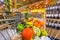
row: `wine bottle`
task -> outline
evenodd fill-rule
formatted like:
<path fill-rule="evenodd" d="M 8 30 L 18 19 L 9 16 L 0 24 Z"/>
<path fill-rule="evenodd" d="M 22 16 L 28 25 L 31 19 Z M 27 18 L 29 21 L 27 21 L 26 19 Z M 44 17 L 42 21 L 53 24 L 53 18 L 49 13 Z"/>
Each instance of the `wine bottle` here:
<path fill-rule="evenodd" d="M 57 26 L 58 21 L 56 21 L 55 24 L 55 28 L 56 30 Z"/>
<path fill-rule="evenodd" d="M 51 8 L 49 4 L 49 12 L 48 10 L 49 14 L 49 19 L 50 17 L 50 8 Z"/>
<path fill-rule="evenodd" d="M 46 12 L 46 18 L 48 18 L 48 9 Z"/>
<path fill-rule="evenodd" d="M 55 12 L 55 18 L 58 19 L 58 13 L 57 4 L 55 5 L 56 11 L 55 10 L 56 14 Z"/>
<path fill-rule="evenodd" d="M 59 31 L 60 29 L 60 21 L 59 23 Z"/>
<path fill-rule="evenodd" d="M 51 17 L 53 20 L 53 10 L 51 10 Z"/>
<path fill-rule="evenodd" d="M 53 7 L 54 19 L 56 19 L 56 3 Z"/>
<path fill-rule="evenodd" d="M 56 27 L 54 25 L 54 21 L 52 19 L 51 24 L 52 28 Z"/>
<path fill-rule="evenodd" d="M 52 26 L 52 22 L 50 20 L 50 29 Z"/>
<path fill-rule="evenodd" d="M 52 18 L 52 14 L 51 16 L 52 12 L 50 9 L 50 18 Z"/>
<path fill-rule="evenodd" d="M 49 28 L 51 28 L 51 20 L 49 20 Z"/>
<path fill-rule="evenodd" d="M 48 24 L 48 23 L 47 21 L 46 24 L 46 28 Z"/>
<path fill-rule="evenodd" d="M 49 21 L 48 19 L 48 23 L 47 27 L 49 27 Z"/>
<path fill-rule="evenodd" d="M 59 15 L 59 20 L 60 18 L 60 8 L 58 9 Z"/>
<path fill-rule="evenodd" d="M 58 21 L 56 29 L 59 30 L 59 23 Z"/>
<path fill-rule="evenodd" d="M 47 14 L 48 18 L 50 17 L 49 12 L 48 10 L 48 16 Z"/>
<path fill-rule="evenodd" d="M 55 15 L 54 17 L 55 13 L 53 9 L 53 20 L 55 17 Z"/>
<path fill-rule="evenodd" d="M 58 11 L 57 9 L 56 14 L 56 19 L 58 19 L 59 18 Z"/>

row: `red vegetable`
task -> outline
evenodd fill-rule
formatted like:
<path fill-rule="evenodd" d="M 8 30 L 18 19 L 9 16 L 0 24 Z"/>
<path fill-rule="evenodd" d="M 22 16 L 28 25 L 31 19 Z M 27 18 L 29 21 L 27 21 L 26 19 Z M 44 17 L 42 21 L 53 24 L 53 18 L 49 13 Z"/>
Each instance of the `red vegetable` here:
<path fill-rule="evenodd" d="M 33 38 L 34 32 L 32 29 L 33 28 L 25 28 L 22 32 L 22 36 L 24 40 L 31 40 L 32 36 Z"/>

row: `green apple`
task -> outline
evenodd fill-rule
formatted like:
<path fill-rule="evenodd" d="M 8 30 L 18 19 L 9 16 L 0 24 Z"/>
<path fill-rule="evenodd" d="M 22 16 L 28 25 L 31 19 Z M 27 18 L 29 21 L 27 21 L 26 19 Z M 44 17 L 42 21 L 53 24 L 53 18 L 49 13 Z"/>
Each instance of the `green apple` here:
<path fill-rule="evenodd" d="M 18 31 L 22 31 L 24 28 L 24 24 L 20 24 L 20 22 L 17 27 Z"/>

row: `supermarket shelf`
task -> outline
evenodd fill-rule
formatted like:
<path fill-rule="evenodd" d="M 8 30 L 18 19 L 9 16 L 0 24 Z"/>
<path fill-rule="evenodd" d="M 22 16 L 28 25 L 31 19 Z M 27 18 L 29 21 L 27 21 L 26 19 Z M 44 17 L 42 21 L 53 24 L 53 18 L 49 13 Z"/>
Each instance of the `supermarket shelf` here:
<path fill-rule="evenodd" d="M 10 28 L 12 26 L 7 24 L 3 24 L 1 25 L 0 26 L 0 30 L 4 29 L 5 28 Z"/>
<path fill-rule="evenodd" d="M 51 27 L 53 26 L 49 27 L 48 25 L 48 28 L 52 28 L 58 30 L 60 30 L 60 27 Z"/>
<path fill-rule="evenodd" d="M 47 7 L 46 10 L 51 10 L 55 9 L 60 8 L 60 6 L 54 6 L 52 7 Z"/>
<path fill-rule="evenodd" d="M 13 20 L 19 19 L 17 18 L 13 18 L 11 19 L 0 19 L 0 21 L 4 21 Z"/>
<path fill-rule="evenodd" d="M 46 18 L 46 20 L 49 20 L 60 21 L 60 19 L 56 19 Z"/>
<path fill-rule="evenodd" d="M 15 22 L 12 22 L 10 23 L 7 21 L 13 20 L 20 20 L 17 18 L 12 18 L 10 19 L 0 19 L 0 23 L 2 21 L 6 21 L 9 23 L 2 24 L 0 26 L 0 30 L 7 28 L 11 28 L 13 26 L 9 24 L 13 24 L 15 25 Z"/>
<path fill-rule="evenodd" d="M 1 24 L 0 26 L 0 30 L 7 28 L 11 28 L 13 24 L 14 26 L 15 24 L 14 23 L 16 22 L 11 22 L 13 23 L 9 23 Z"/>

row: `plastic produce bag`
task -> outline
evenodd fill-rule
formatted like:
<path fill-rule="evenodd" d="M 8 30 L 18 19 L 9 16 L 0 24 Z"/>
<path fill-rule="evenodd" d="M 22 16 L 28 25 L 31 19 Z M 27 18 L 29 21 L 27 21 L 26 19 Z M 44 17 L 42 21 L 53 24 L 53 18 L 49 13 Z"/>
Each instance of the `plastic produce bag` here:
<path fill-rule="evenodd" d="M 49 37 L 43 36 L 42 35 L 41 40 L 51 40 Z"/>
<path fill-rule="evenodd" d="M 37 35 L 34 40 L 41 40 Z"/>

